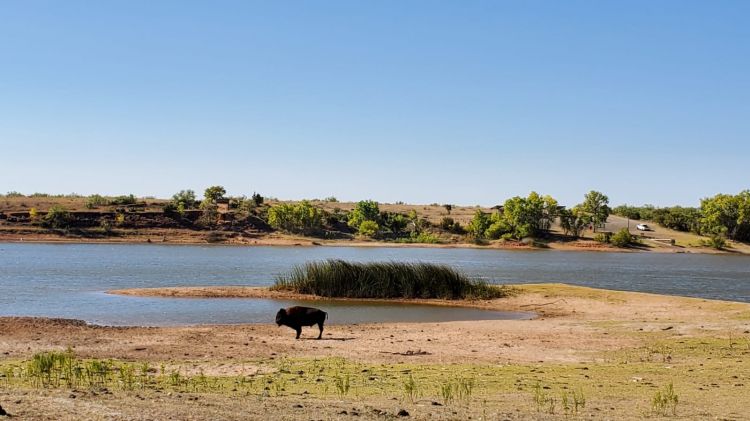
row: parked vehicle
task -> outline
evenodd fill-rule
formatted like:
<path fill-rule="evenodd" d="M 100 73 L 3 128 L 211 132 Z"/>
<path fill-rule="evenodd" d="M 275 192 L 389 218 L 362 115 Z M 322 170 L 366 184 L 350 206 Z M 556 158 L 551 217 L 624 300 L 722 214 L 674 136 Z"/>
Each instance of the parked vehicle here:
<path fill-rule="evenodd" d="M 639 224 L 636 226 L 637 230 L 644 231 L 651 231 L 651 228 L 646 224 Z"/>

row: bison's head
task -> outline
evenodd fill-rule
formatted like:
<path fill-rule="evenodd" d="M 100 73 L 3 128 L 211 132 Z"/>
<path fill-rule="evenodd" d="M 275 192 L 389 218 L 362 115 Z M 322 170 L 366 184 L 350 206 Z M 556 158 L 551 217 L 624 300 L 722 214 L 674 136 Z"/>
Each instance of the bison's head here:
<path fill-rule="evenodd" d="M 276 317 L 276 321 L 277 325 L 281 326 L 282 325 L 284 320 L 287 315 L 287 314 L 285 309 L 280 309 L 277 313 Z"/>

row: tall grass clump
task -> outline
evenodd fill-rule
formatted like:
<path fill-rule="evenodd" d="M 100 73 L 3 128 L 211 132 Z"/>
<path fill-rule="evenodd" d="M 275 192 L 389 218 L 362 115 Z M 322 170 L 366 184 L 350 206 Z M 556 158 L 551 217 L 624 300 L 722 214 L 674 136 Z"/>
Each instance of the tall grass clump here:
<path fill-rule="evenodd" d="M 293 268 L 290 273 L 278 277 L 272 289 L 329 297 L 364 298 L 421 298 L 462 299 L 466 298 L 489 299 L 507 296 L 509 292 L 507 288 L 490 286 L 485 281 L 469 279 L 463 274 L 447 266 L 427 263 L 375 262 L 364 263 L 348 262 L 341 260 L 326 260 L 328 261 L 309 262 L 304 265 Z"/>

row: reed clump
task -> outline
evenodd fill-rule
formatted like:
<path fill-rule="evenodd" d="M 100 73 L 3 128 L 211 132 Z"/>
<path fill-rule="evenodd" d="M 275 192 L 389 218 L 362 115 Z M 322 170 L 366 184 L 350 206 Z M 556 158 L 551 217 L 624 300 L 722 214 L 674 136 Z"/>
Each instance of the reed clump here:
<path fill-rule="evenodd" d="M 463 274 L 448 266 L 429 263 L 377 262 L 360 263 L 338 260 L 328 260 L 307 263 L 294 268 L 287 274 L 277 277 L 273 290 L 292 291 L 303 294 L 311 294 L 326 297 L 363 298 L 416 298 L 459 299 L 490 299 L 508 296 L 511 292 L 510 288 L 492 286 L 481 280 L 470 279 Z"/>

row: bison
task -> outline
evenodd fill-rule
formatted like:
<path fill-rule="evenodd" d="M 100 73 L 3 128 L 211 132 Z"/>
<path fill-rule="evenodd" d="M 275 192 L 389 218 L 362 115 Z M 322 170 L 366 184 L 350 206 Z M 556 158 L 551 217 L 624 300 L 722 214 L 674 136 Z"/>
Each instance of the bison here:
<path fill-rule="evenodd" d="M 296 332 L 296 339 L 299 339 L 302 326 L 312 326 L 316 324 L 318 325 L 320 332 L 317 339 L 321 339 L 324 327 L 324 323 L 327 318 L 327 313 L 319 309 L 300 306 L 295 306 L 285 309 L 281 309 L 277 312 L 276 319 L 277 326 L 285 325 L 295 330 Z"/>

